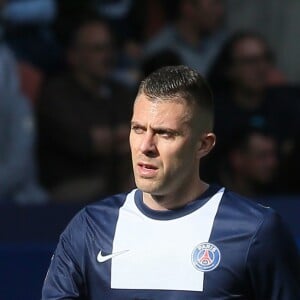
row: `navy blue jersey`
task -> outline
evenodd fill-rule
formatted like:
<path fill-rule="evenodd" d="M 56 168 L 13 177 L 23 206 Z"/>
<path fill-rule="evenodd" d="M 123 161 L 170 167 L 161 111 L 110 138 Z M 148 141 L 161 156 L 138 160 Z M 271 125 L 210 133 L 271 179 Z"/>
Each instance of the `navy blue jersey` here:
<path fill-rule="evenodd" d="M 221 188 L 211 185 L 209 189 L 199 198 L 180 209 L 164 211 L 155 211 L 150 209 L 143 203 L 141 190 L 134 190 L 128 194 L 116 195 L 87 206 L 75 216 L 62 234 L 50 265 L 44 284 L 42 295 L 43 300 L 65 299 L 114 300 L 138 299 L 143 300 L 229 299 L 290 300 L 300 299 L 300 291 L 297 249 L 290 234 L 286 230 L 277 214 L 271 208 L 266 208 Z"/>

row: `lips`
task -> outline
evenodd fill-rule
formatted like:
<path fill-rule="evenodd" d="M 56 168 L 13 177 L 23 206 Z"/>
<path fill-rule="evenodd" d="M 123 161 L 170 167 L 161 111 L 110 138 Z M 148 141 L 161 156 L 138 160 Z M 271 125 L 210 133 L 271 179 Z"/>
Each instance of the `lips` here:
<path fill-rule="evenodd" d="M 138 166 L 142 168 L 151 169 L 155 170 L 158 169 L 156 166 L 150 164 L 144 163 L 138 163 Z"/>
<path fill-rule="evenodd" d="M 157 174 L 158 167 L 155 167 L 157 166 L 150 164 L 141 162 L 137 164 L 138 168 L 138 170 L 139 174 L 143 177 L 149 178 L 155 176 L 156 172 Z"/>

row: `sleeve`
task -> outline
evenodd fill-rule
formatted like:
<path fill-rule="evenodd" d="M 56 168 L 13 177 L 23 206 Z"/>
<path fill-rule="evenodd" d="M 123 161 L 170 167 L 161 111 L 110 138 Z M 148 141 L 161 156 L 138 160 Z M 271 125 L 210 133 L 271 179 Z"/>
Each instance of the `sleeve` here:
<path fill-rule="evenodd" d="M 258 229 L 251 242 L 248 254 L 246 266 L 251 292 L 250 299 L 286 300 L 300 299 L 300 286 L 299 263 L 299 255 L 296 246 L 292 237 L 280 218 L 277 214 L 270 210 L 266 217 Z"/>
<path fill-rule="evenodd" d="M 42 300 L 85 299 L 85 283 L 83 270 L 84 268 L 85 230 L 85 226 L 86 226 L 83 214 L 83 211 L 82 211 L 76 215 L 67 227 L 65 231 L 61 234 L 60 239 L 52 259 L 43 285 L 42 294 Z"/>

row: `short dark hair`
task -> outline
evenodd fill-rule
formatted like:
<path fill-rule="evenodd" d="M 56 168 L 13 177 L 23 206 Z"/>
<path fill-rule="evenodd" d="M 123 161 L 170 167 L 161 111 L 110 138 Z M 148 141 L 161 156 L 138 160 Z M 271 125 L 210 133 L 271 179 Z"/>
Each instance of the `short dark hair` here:
<path fill-rule="evenodd" d="M 178 66 L 168 66 L 160 68 L 152 73 L 142 81 L 139 87 L 138 94 L 145 94 L 150 100 L 154 101 L 159 99 L 162 100 L 178 100 L 182 99 L 191 104 L 195 104 L 201 113 L 206 112 L 199 122 L 204 130 L 212 130 L 213 126 L 214 111 L 213 98 L 212 92 L 206 80 L 196 71 L 184 65 L 180 65 Z"/>

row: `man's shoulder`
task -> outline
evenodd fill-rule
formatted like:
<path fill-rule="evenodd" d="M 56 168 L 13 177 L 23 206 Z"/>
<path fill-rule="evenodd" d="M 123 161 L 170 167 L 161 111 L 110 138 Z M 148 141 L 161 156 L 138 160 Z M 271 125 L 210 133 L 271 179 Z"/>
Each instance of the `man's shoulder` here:
<path fill-rule="evenodd" d="M 109 196 L 84 206 L 71 220 L 64 231 L 62 235 L 65 236 L 85 236 L 87 232 L 110 229 L 108 228 L 113 227 L 117 221 L 119 213 L 119 209 L 123 206 L 127 198 L 128 193 L 123 193 Z"/>
<path fill-rule="evenodd" d="M 232 222 L 236 221 L 237 222 L 242 222 L 250 228 L 255 231 L 265 222 L 269 220 L 275 220 L 278 216 L 274 209 L 263 205 L 258 202 L 254 199 L 248 198 L 238 194 L 232 191 L 225 189 L 222 203 L 224 212 L 229 217 L 231 217 Z"/>
<path fill-rule="evenodd" d="M 113 195 L 111 195 L 96 201 L 85 206 L 82 212 L 84 214 L 87 216 L 92 216 L 110 213 L 111 214 L 114 212 L 118 212 L 118 211 L 123 205 L 126 200 L 127 196 L 130 193 L 128 192 L 124 193 L 121 193 Z"/>
<path fill-rule="evenodd" d="M 240 249 L 242 253 L 247 253 L 250 248 L 252 249 L 254 244 L 259 243 L 264 243 L 269 242 L 277 245 L 281 235 L 287 235 L 286 227 L 282 219 L 279 214 L 275 212 L 272 208 L 264 206 L 251 199 L 242 196 L 231 191 L 225 190 L 215 221 L 215 228 L 213 236 L 213 239 L 219 240 L 228 238 L 230 241 L 233 237 L 239 243 L 234 246 Z"/>

